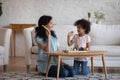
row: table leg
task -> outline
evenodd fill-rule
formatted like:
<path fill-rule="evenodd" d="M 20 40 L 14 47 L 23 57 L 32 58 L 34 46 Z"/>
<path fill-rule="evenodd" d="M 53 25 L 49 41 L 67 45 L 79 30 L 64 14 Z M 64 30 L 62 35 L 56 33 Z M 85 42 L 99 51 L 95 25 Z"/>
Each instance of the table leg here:
<path fill-rule="evenodd" d="M 60 69 L 60 56 L 58 56 L 58 60 L 57 65 L 58 63 L 57 68 L 57 80 L 59 79 L 59 75 Z"/>
<path fill-rule="evenodd" d="M 51 56 L 49 56 L 48 61 L 48 63 L 46 71 L 46 77 L 48 77 L 49 68 L 50 68 Z"/>
<path fill-rule="evenodd" d="M 14 34 L 13 40 L 14 44 L 13 49 L 14 47 L 14 52 L 13 56 L 16 57 L 16 31 L 14 31 L 14 32 L 13 36 Z"/>
<path fill-rule="evenodd" d="M 12 35 L 11 33 L 10 40 L 10 57 L 12 57 Z"/>
<path fill-rule="evenodd" d="M 102 58 L 103 68 L 105 75 L 106 80 L 107 78 L 107 71 L 105 63 L 104 55 L 102 55 Z"/>
<path fill-rule="evenodd" d="M 12 33 L 11 42 L 11 46 L 12 50 L 11 53 L 12 51 L 11 55 L 13 58 L 14 53 L 14 31 L 12 29 Z"/>
<path fill-rule="evenodd" d="M 92 75 L 94 75 L 94 64 L 93 57 L 91 57 L 91 63 Z"/>

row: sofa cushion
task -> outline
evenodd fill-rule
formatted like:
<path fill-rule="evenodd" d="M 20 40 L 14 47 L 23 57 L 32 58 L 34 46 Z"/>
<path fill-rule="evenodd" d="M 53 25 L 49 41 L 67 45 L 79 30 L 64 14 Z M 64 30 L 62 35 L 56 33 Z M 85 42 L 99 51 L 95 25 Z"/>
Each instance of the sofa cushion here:
<path fill-rule="evenodd" d="M 31 59 L 35 59 L 36 62 L 38 58 L 38 47 L 37 46 L 33 46 L 31 50 L 32 51 L 31 58 Z"/>
<path fill-rule="evenodd" d="M 2 46 L 0 46 L 0 54 L 3 54 L 4 52 L 4 47 Z"/>
<path fill-rule="evenodd" d="M 106 51 L 108 52 L 104 55 L 114 57 L 120 57 L 120 45 L 92 45 L 91 48 L 91 50 L 101 50 Z"/>
<path fill-rule="evenodd" d="M 36 62 L 38 58 L 38 54 L 31 54 L 31 58 L 36 60 Z"/>
<path fill-rule="evenodd" d="M 31 52 L 34 53 L 38 53 L 38 46 L 32 46 Z"/>
<path fill-rule="evenodd" d="M 32 43 L 35 47 L 37 45 L 35 35 L 35 29 L 33 29 L 31 33 L 32 39 Z"/>
<path fill-rule="evenodd" d="M 120 45 L 120 25 L 108 25 L 96 24 L 92 24 L 90 34 L 92 40 L 91 40 L 93 45 Z"/>

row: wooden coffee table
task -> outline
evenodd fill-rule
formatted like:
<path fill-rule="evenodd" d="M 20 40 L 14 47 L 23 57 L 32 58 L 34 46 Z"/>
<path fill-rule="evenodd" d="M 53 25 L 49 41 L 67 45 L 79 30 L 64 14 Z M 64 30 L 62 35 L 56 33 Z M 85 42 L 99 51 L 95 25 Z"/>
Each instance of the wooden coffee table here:
<path fill-rule="evenodd" d="M 79 51 L 75 51 L 67 52 L 67 53 L 60 51 L 62 52 L 59 51 L 57 52 L 47 52 L 45 53 L 49 56 L 47 69 L 46 72 L 46 78 L 48 76 L 48 72 L 50 67 L 51 57 L 56 57 L 57 59 L 57 80 L 59 79 L 60 64 L 61 59 L 66 58 L 77 58 L 90 57 L 91 59 L 91 63 L 92 75 L 94 75 L 94 60 L 93 62 L 94 59 L 92 58 L 97 57 L 101 57 L 103 65 L 104 75 L 105 73 L 105 77 L 107 80 L 107 72 L 105 63 L 104 54 L 107 52 L 105 51 L 85 51 L 87 52 Z"/>

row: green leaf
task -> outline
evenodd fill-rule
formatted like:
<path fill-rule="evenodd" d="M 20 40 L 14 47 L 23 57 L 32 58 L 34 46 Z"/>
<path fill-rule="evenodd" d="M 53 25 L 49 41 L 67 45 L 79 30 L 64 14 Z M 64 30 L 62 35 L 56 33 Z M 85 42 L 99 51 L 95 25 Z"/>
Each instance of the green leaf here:
<path fill-rule="evenodd" d="M 97 20 L 105 20 L 105 13 L 99 11 L 95 11 L 97 12 L 94 12 L 94 15 Z"/>

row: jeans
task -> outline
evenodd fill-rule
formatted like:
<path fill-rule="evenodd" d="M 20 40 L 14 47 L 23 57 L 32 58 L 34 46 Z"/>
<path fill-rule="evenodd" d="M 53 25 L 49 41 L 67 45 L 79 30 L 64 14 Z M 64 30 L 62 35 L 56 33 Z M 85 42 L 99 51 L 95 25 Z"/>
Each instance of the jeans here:
<path fill-rule="evenodd" d="M 73 69 L 69 66 L 64 65 L 66 66 L 62 67 L 64 66 L 60 66 L 59 78 L 60 77 L 73 77 L 74 75 Z M 48 76 L 51 77 L 56 77 L 57 73 L 57 66 L 56 65 L 52 65 L 49 70 Z"/>
<path fill-rule="evenodd" d="M 87 61 L 80 61 L 74 60 L 74 74 L 76 75 L 80 75 L 80 74 L 84 75 L 88 75 L 91 71 L 87 66 Z"/>

